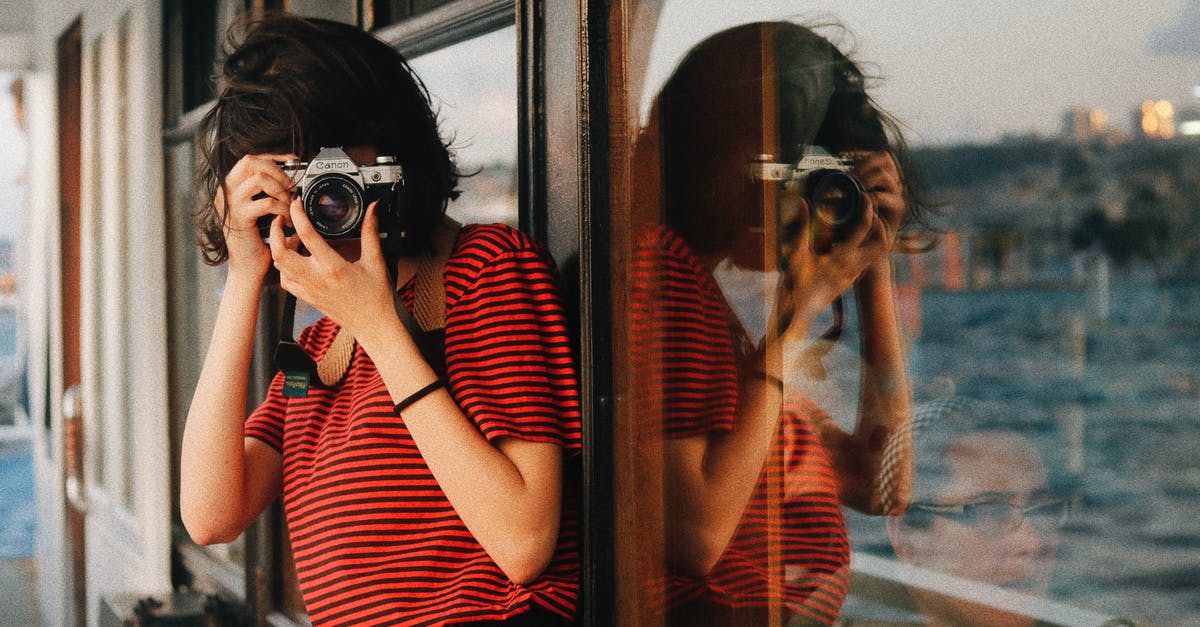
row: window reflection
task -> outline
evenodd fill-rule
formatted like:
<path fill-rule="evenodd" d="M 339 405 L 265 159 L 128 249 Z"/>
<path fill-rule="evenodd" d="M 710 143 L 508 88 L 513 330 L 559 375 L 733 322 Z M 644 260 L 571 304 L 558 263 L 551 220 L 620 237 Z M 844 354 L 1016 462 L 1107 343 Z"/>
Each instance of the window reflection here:
<path fill-rule="evenodd" d="M 1065 476 L 1050 467 L 1048 451 L 1052 451 L 1056 440 L 1051 429 L 1038 438 L 1016 427 L 1016 422 L 1003 408 L 956 397 L 931 401 L 919 408 L 914 419 L 915 479 L 911 503 L 903 514 L 890 518 L 886 528 L 899 562 L 1032 596 L 1024 602 L 1032 606 L 1048 594 L 1056 560 L 1061 526 L 1066 520 L 1072 500 L 1069 486 L 1051 486 L 1049 479 Z M 914 585 L 908 591 L 919 614 L 934 624 L 1031 625 L 1036 621 Z"/>
<path fill-rule="evenodd" d="M 642 420 L 662 434 L 664 567 L 661 581 L 646 584 L 663 590 L 662 611 L 670 625 L 832 624 L 849 588 L 849 545 L 841 505 L 876 514 L 896 511 L 908 500 L 908 391 L 892 297 L 889 254 L 912 207 L 888 133 L 889 123 L 867 96 L 860 69 L 824 37 L 791 22 L 747 23 L 711 36 L 690 51 L 656 96 L 637 148 L 640 178 L 634 188 L 645 220 L 634 256 L 631 332 L 643 358 L 635 358 L 641 396 L 658 400 L 657 411 L 644 411 Z M 860 420 L 845 431 L 804 392 L 808 381 L 827 378 L 824 355 L 845 327 L 843 294 L 853 292 L 859 305 L 864 370 Z"/>
<path fill-rule="evenodd" d="M 628 162 L 633 192 L 628 257 L 631 392 L 639 433 L 662 433 L 660 450 L 638 441 L 637 492 L 627 506 L 663 553 L 644 550 L 637 568 L 667 624 L 779 624 L 815 618 L 808 610 L 820 604 L 843 622 L 1096 622 L 1122 617 L 1156 624 L 1200 621 L 1195 586 L 1200 458 L 1196 458 L 1200 295 L 1200 142 L 1200 100 L 1192 86 L 1194 3 L 1170 2 L 1155 12 L 1116 9 L 1071 16 L 1049 7 L 1035 20 L 1017 6 L 994 7 L 982 21 L 965 4 L 936 2 L 900 11 L 832 2 L 805 3 L 803 16 L 781 3 L 635 2 L 630 32 L 655 32 L 653 41 L 630 41 L 626 52 L 630 126 L 640 130 Z M 786 60 L 812 57 L 812 46 L 783 54 L 778 32 L 698 64 L 697 52 L 749 23 L 782 19 L 812 27 L 864 68 L 866 92 L 901 121 L 910 150 L 897 152 L 896 175 L 914 195 L 881 216 L 906 228 L 887 256 L 887 293 L 864 291 L 864 274 L 819 300 L 799 299 L 822 276 L 819 262 L 835 249 L 801 245 L 793 236 L 812 233 L 792 173 L 804 146 L 829 141 L 803 129 L 848 109 L 787 72 Z M 844 539 L 851 551 L 820 553 L 828 568 L 823 590 L 814 550 L 789 553 L 816 524 L 819 507 L 828 548 Z M 758 423 L 757 448 L 735 456 L 745 465 L 722 464 L 721 448 Z M 751 488 L 706 498 L 745 468 Z M 793 328 L 798 303 L 823 305 Z M 842 572 L 860 574 L 846 591 Z M 1119 54 L 1096 38 L 1122 42 Z M 778 357 L 780 372 L 759 367 Z"/>

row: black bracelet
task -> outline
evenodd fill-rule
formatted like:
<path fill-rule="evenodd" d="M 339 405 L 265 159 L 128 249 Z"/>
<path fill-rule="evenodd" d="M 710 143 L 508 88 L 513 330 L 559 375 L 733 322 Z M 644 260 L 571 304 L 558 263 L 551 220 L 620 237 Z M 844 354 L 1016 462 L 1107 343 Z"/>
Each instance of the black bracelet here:
<path fill-rule="evenodd" d="M 394 411 L 398 414 L 429 394 L 445 386 L 445 380 L 439 377 L 438 379 L 418 390 L 399 402 L 394 407 Z"/>

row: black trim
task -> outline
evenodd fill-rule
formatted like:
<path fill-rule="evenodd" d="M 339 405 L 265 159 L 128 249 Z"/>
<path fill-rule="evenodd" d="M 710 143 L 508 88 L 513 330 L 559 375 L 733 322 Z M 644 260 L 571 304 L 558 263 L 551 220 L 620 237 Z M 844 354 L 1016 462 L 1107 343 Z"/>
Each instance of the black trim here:
<path fill-rule="evenodd" d="M 394 47 L 409 59 L 422 55 L 513 24 L 516 18 L 515 4 L 513 0 L 461 0 L 431 10 L 409 19 L 375 30 L 373 34 Z"/>
<path fill-rule="evenodd" d="M 550 208 L 547 190 L 547 126 L 545 102 L 548 96 L 545 85 L 546 51 L 544 11 L 540 2 L 518 2 L 516 19 L 517 24 L 518 72 L 517 82 L 518 104 L 518 217 L 520 229 L 543 243 L 549 240 L 547 225 Z"/>
<path fill-rule="evenodd" d="M 583 625 L 599 626 L 616 625 L 616 582 L 613 420 L 613 318 L 611 289 L 611 194 L 609 124 L 609 47 L 608 17 L 611 9 L 609 0 L 580 0 L 580 17 L 575 27 L 579 38 L 580 121 L 581 165 L 580 241 L 581 345 L 585 417 L 583 425 L 584 457 L 584 600 L 581 616 Z"/>

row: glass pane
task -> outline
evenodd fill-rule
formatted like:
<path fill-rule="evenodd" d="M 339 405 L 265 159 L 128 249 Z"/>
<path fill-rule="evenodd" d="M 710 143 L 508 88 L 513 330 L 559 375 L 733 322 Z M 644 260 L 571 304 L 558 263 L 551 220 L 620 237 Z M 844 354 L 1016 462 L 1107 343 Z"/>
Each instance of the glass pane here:
<path fill-rule="evenodd" d="M 412 65 L 429 90 L 446 139 L 450 140 L 460 172 L 470 175 L 460 179 L 461 197 L 449 205 L 448 215 L 463 223 L 484 223 L 499 222 L 517 226 L 517 109 L 516 30 L 515 25 L 414 59 Z"/>
<path fill-rule="evenodd" d="M 31 421 L 23 360 L 27 359 L 28 332 L 22 311 L 25 302 L 18 291 L 21 282 L 43 276 L 24 253 L 31 247 L 18 245 L 20 238 L 32 231 L 26 213 L 27 185 L 30 172 L 25 117 L 24 78 L 20 73 L 0 70 L 0 144 L 11 148 L 0 155 L 0 293 L 0 443 L 0 474 L 5 477 L 5 488 L 0 499 L 0 555 L 7 561 L 34 555 L 36 516 L 33 470 L 38 447 L 31 445 Z"/>
<path fill-rule="evenodd" d="M 357 2 L 353 0 L 290 0 L 288 7 L 289 12 L 300 15 L 339 21 L 350 24 L 357 24 Z"/>
<path fill-rule="evenodd" d="M 900 8 L 833 2 L 729 2 L 667 0 L 630 2 L 613 79 L 615 150 L 613 283 L 618 342 L 617 521 L 638 537 L 619 541 L 618 572 L 637 578 L 636 593 L 622 593 L 622 613 L 666 625 L 891 624 L 1100 624 L 1112 619 L 1170 625 L 1200 622 L 1196 561 L 1200 554 L 1200 476 L 1197 360 L 1200 356 L 1200 89 L 1195 87 L 1197 3 L 1183 1 L 1085 11 L 1029 2 L 998 4 L 934 2 Z"/>
<path fill-rule="evenodd" d="M 104 391 L 111 386 L 106 382 L 111 380 L 113 373 L 107 369 L 99 369 L 95 374 L 95 389 L 91 391 L 93 398 L 97 399 L 95 411 L 97 415 L 87 422 L 87 427 L 95 427 L 94 434 L 85 429 L 86 448 L 84 457 L 91 456 L 93 472 L 91 479 L 95 485 L 104 486 L 108 484 L 108 462 L 102 434 L 111 432 L 113 417 L 120 409 L 114 405 L 118 399 L 113 395 L 105 395 Z M 98 82 L 103 73 L 102 38 L 90 42 L 90 66 L 92 80 Z M 102 125 L 94 123 L 84 132 L 91 135 L 91 154 L 84 157 L 95 164 L 100 162 L 99 147 L 99 132 Z M 91 202 L 98 206 L 102 181 L 99 167 L 93 167 L 84 188 L 93 190 Z M 103 90 L 92 90 L 89 104 L 94 117 L 104 110 Z M 94 359 L 109 352 L 108 345 L 113 339 L 100 333 L 96 339 Z M 93 276 L 83 279 L 95 286 L 104 285 L 103 268 L 98 264 L 93 264 L 91 270 Z M 93 224 L 93 242 L 83 241 L 84 250 L 91 246 L 93 254 L 97 247 L 96 242 L 103 241 L 102 226 Z M 100 300 L 101 296 L 93 292 L 94 303 L 102 313 L 114 311 L 111 307 L 106 308 Z M 99 221 L 112 222 L 101 217 Z"/>
<path fill-rule="evenodd" d="M 216 58 L 219 2 L 215 0 L 203 0 L 179 3 L 178 7 L 181 14 L 182 28 L 178 34 L 182 44 L 179 51 L 183 56 L 181 66 L 173 66 L 182 69 L 182 106 L 184 112 L 189 111 L 213 98 L 215 94 L 215 87 L 212 81 L 212 68 Z"/>

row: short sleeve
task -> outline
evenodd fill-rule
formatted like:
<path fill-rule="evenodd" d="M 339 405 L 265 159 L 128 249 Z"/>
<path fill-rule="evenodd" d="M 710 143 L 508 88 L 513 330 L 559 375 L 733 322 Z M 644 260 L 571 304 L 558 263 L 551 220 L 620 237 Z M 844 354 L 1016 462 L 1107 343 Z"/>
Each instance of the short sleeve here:
<path fill-rule="evenodd" d="M 518 249 L 489 256 L 447 312 L 445 349 L 450 391 L 461 408 L 489 440 L 504 437 L 557 444 L 574 453 L 581 449 L 581 419 L 578 377 L 557 275 L 549 258 L 539 249 Z"/>
<path fill-rule="evenodd" d="M 733 427 L 738 396 L 737 373 L 732 336 L 725 303 L 714 281 L 680 238 L 660 227 L 654 227 L 640 241 L 634 264 L 632 292 L 632 332 L 637 349 L 634 359 L 645 363 L 635 364 L 640 373 L 639 386 L 654 386 L 641 392 L 659 398 L 663 434 L 669 438 L 681 438 L 729 430 Z"/>
<path fill-rule="evenodd" d="M 258 439 L 269 445 L 277 451 L 282 453 L 283 443 L 284 418 L 287 406 L 286 400 L 283 396 L 283 372 L 277 372 L 272 380 L 265 400 L 255 409 L 247 420 L 244 427 L 244 436 Z"/>

